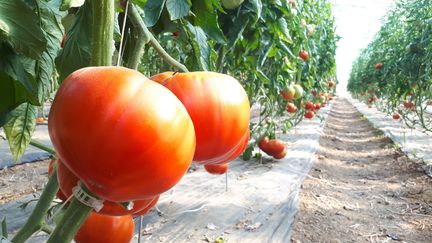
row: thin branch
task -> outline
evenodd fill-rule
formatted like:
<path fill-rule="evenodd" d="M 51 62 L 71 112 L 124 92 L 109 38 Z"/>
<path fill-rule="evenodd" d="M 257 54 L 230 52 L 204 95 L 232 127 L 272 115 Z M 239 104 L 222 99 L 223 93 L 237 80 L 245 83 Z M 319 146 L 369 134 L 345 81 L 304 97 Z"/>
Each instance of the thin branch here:
<path fill-rule="evenodd" d="M 168 54 L 159 43 L 147 28 L 134 4 L 129 4 L 129 11 L 128 16 L 132 24 L 136 29 L 139 34 L 139 39 L 142 38 L 144 43 L 149 43 L 158 53 L 167 64 L 172 66 L 177 70 L 184 72 L 188 72 L 188 69 L 184 65 L 180 63 Z M 139 48 L 138 40 L 134 53 L 137 53 Z M 139 51 L 141 54 L 142 47 Z"/>

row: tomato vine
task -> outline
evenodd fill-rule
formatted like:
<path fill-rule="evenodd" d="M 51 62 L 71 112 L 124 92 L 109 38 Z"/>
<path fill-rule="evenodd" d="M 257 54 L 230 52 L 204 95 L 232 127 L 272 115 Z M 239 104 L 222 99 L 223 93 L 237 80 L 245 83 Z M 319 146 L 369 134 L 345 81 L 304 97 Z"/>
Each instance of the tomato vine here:
<path fill-rule="evenodd" d="M 399 0 L 387 15 L 380 30 L 370 44 L 362 52 L 353 65 L 348 87 L 349 91 L 356 97 L 370 104 L 375 103 L 376 107 L 390 114 L 396 113 L 401 115 L 405 123 L 410 127 L 416 127 L 428 131 L 432 131 L 432 116 L 431 112 L 432 88 L 432 79 L 430 75 L 432 68 L 431 56 L 432 22 L 432 7 L 427 0 Z"/>

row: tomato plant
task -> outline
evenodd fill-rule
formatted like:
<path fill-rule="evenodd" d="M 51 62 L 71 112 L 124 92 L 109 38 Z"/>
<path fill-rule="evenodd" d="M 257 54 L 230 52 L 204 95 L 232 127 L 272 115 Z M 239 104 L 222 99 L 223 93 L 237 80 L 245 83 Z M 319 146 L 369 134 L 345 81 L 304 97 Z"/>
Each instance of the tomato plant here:
<path fill-rule="evenodd" d="M 74 239 L 78 243 L 110 243 L 108 242 L 117 243 L 129 243 L 133 237 L 134 229 L 134 223 L 133 219 L 131 215 L 117 216 L 111 216 L 95 213 L 92 212 L 86 220 L 81 226 Z"/>
<path fill-rule="evenodd" d="M 278 130 L 288 131 L 304 118 L 303 100 L 319 100 L 324 107 L 333 91 L 325 81 L 335 79 L 335 54 L 337 37 L 329 1 L 224 0 L 128 1 L 119 1 L 116 9 L 113 0 L 83 1 L 0 0 L 0 52 L 2 57 L 0 61 L 0 124 L 3 128 L 16 161 L 20 158 L 29 144 L 36 145 L 32 137 L 37 121 L 38 110 L 47 102 L 52 105 L 49 115 L 49 132 L 56 151 L 46 146 L 37 145 L 60 159 L 93 195 L 114 204 L 140 200 L 150 200 L 156 204 L 155 197 L 175 184 L 185 172 L 192 159 L 203 164 L 223 164 L 238 157 L 246 149 L 250 155 L 259 137 L 270 136 L 269 145 L 275 143 Z M 69 217 L 63 218 L 47 242 L 70 241 L 81 223 L 92 209 L 83 207 L 74 197 L 66 212 Z M 24 241 L 40 228 L 44 219 L 39 216 L 15 235 L 19 242 Z M 42 195 L 44 202 L 34 210 L 45 213 L 56 190 L 56 180 L 52 178 Z M 261 117 L 256 121 L 249 121 L 251 107 L 259 107 Z M 272 156 L 277 159 L 286 156 L 286 147 L 279 146 Z M 287 108 L 298 111 L 286 116 Z M 312 98 L 317 92 L 329 95 Z M 167 70 L 174 71 L 152 76 Z M 152 78 L 154 83 L 141 74 Z M 79 214 L 73 210 L 83 209 Z"/>
<path fill-rule="evenodd" d="M 432 131 L 432 117 L 427 107 L 427 101 L 432 98 L 432 86 L 429 72 L 432 68 L 430 43 L 432 39 L 431 31 L 432 27 L 430 21 L 425 21 L 432 18 L 432 8 L 427 0 L 414 0 L 410 1 L 398 1 L 388 13 L 383 21 L 383 25 L 370 44 L 361 53 L 353 65 L 347 89 L 357 98 L 369 103 L 374 103 L 376 108 L 389 114 L 399 114 L 407 126 L 419 128 L 424 131 Z"/>

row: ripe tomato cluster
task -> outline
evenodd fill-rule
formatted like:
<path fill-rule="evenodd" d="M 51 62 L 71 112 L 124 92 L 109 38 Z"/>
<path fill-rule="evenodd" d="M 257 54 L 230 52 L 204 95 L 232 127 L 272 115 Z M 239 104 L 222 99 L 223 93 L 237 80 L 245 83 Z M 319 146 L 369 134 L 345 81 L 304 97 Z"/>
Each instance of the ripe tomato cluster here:
<path fill-rule="evenodd" d="M 72 195 L 72 189 L 80 182 L 84 185 L 96 196 L 104 200 L 104 205 L 99 213 L 93 212 L 88 220 L 103 220 L 101 214 L 111 216 L 110 220 L 121 220 L 117 217 L 145 214 L 156 204 L 160 194 L 174 186 L 183 176 L 193 161 L 204 165 L 209 173 L 222 174 L 227 171 L 229 162 L 239 156 L 246 148 L 250 135 L 249 126 L 250 112 L 249 101 L 245 91 L 237 80 L 228 75 L 211 72 L 199 72 L 181 73 L 165 72 L 148 79 L 136 71 L 122 67 L 88 67 L 76 71 L 66 78 L 60 88 L 53 102 L 49 117 L 49 133 L 58 156 L 57 165 L 57 175 L 60 187 L 58 197 L 64 200 Z M 80 120 L 72 119 L 76 114 L 80 114 Z M 77 233 L 77 241 L 85 233 Z M 130 221 L 126 217 L 120 221 Z M 128 203 L 133 207 L 125 207 Z"/>
<path fill-rule="evenodd" d="M 287 150 L 285 144 L 282 140 L 278 139 L 269 139 L 268 137 L 264 137 L 259 141 L 258 146 L 262 151 L 269 155 L 274 157 L 276 159 L 281 159 L 285 157 L 287 153 Z"/>

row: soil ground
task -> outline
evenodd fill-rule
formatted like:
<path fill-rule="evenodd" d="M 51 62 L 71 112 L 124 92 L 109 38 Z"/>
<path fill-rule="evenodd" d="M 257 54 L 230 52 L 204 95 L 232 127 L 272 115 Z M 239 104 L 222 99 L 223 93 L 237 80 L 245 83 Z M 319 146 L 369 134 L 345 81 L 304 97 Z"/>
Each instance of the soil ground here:
<path fill-rule="evenodd" d="M 299 212 L 293 225 L 292 242 L 389 242 L 393 241 L 406 242 L 432 242 L 432 179 L 426 176 L 421 167 L 420 163 L 410 160 L 387 138 L 383 136 L 381 132 L 373 128 L 369 122 L 345 99 L 338 99 L 335 103 L 327 121 L 324 133 L 320 140 L 320 146 L 314 166 L 303 184 L 300 196 Z"/>
<path fill-rule="evenodd" d="M 27 163 L 18 165 L 4 169 L 0 170 L 0 205 L 9 202 L 14 201 L 26 195 L 40 191 L 48 180 L 47 172 L 48 168 L 49 160 L 45 161 L 40 161 L 31 163 Z"/>

